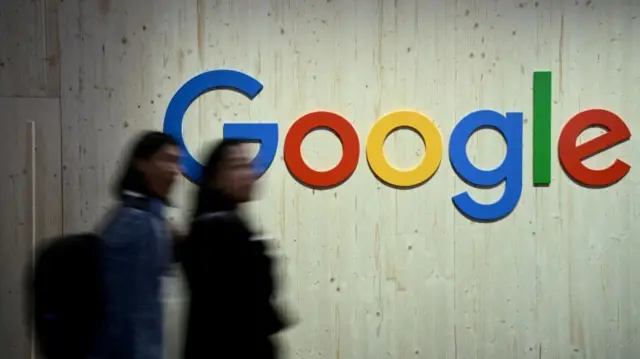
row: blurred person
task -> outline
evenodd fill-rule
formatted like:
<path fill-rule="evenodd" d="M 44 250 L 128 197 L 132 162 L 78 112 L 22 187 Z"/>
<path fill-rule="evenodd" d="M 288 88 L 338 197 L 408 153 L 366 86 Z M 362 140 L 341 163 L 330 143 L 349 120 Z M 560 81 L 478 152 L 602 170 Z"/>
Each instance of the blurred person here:
<path fill-rule="evenodd" d="M 106 306 L 104 318 L 96 339 L 96 344 L 91 357 L 99 359 L 162 359 L 164 350 L 163 341 L 163 318 L 161 298 L 161 279 L 171 265 L 173 244 L 172 231 L 165 217 L 165 209 L 170 191 L 179 172 L 180 148 L 174 138 L 159 132 L 145 132 L 135 142 L 122 176 L 117 183 L 115 194 L 120 203 L 111 214 L 100 233 L 100 261 L 102 265 Z"/>
<path fill-rule="evenodd" d="M 275 343 L 270 337 L 285 328 L 285 324 L 272 302 L 274 291 L 275 278 L 272 273 L 273 261 L 267 254 L 267 242 L 262 240 L 255 240 L 254 233 L 237 207 L 251 200 L 256 177 L 241 141 L 224 139 L 214 147 L 205 164 L 190 231 L 181 248 L 183 266 L 190 291 L 190 304 L 184 353 L 184 359 L 219 358 L 269 359 L 278 357 Z"/>

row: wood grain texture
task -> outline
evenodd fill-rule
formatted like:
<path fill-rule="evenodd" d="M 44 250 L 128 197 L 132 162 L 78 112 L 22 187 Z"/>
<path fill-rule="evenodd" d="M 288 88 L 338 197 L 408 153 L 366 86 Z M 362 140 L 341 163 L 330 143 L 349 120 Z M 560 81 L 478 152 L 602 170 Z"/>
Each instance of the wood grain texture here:
<path fill-rule="evenodd" d="M 0 174 L 0 269 L 0 331 L 0 352 L 3 358 L 20 359 L 32 358 L 32 350 L 23 313 L 26 313 L 24 292 L 25 266 L 30 265 L 34 248 L 40 241 L 60 234 L 62 230 L 60 115 L 59 101 L 55 99 L 14 99 L 0 98 L 0 111 L 5 117 L 0 123 L 0 148 L 5 157 Z"/>
<path fill-rule="evenodd" d="M 0 96 L 9 97 L 60 97 L 60 50 L 58 38 L 58 20 L 57 11 L 60 0 L 35 0 L 31 1 L 15 0 L 2 0 L 0 4 L 0 33 L 4 35 L 0 37 Z"/>
<path fill-rule="evenodd" d="M 259 227 L 279 241 L 287 301 L 301 323 L 283 336 L 288 358 L 476 358 L 497 359 L 583 358 L 634 359 L 640 350 L 636 335 L 640 328 L 638 263 L 639 208 L 634 201 L 639 178 L 634 168 L 622 182 L 605 190 L 584 189 L 569 181 L 554 158 L 550 188 L 534 188 L 531 183 L 533 70 L 553 70 L 553 146 L 565 121 L 582 109 L 602 107 L 616 111 L 636 133 L 640 71 L 640 6 L 631 1 L 440 1 L 396 0 L 269 1 L 157 0 L 152 5 L 137 1 L 113 0 L 92 1 L 64 0 L 60 12 L 65 231 L 91 228 L 110 205 L 108 190 L 126 145 L 141 129 L 161 129 L 165 109 L 174 92 L 188 79 L 208 69 L 233 68 L 253 75 L 266 86 L 253 102 L 230 92 L 208 93 L 191 106 L 185 118 L 184 134 L 190 150 L 198 156 L 210 141 L 221 136 L 223 121 L 280 122 L 280 149 L 291 122 L 311 110 L 332 110 L 348 118 L 359 132 L 362 144 L 376 119 L 393 110 L 412 109 L 430 116 L 440 128 L 446 145 L 453 127 L 466 113 L 483 108 L 525 112 L 523 191 L 519 205 L 508 218 L 493 224 L 474 224 L 455 211 L 450 197 L 468 189 L 474 198 L 488 202 L 500 197 L 502 187 L 489 190 L 471 189 L 456 177 L 445 157 L 437 174 L 420 188 L 404 191 L 383 186 L 369 171 L 363 152 L 357 171 L 348 182 L 332 190 L 314 191 L 301 186 L 288 174 L 279 151 L 273 166 L 261 181 L 261 200 L 248 209 Z M 338 140 L 321 130 L 310 135 L 302 146 L 305 159 L 316 168 L 329 168 L 337 162 L 341 153 Z M 468 152 L 477 165 L 487 169 L 500 163 L 505 147 L 497 134 L 483 130 L 469 141 Z M 413 166 L 424 153 L 418 139 L 406 130 L 389 137 L 384 149 L 398 167 Z M 169 353 L 178 354 L 182 292 L 176 288 L 168 302 Z M 588 165 L 604 167 L 618 157 L 634 165 L 640 155 L 632 141 L 586 161 Z M 191 204 L 191 186 L 182 180 L 175 192 L 176 222 L 181 225 Z"/>

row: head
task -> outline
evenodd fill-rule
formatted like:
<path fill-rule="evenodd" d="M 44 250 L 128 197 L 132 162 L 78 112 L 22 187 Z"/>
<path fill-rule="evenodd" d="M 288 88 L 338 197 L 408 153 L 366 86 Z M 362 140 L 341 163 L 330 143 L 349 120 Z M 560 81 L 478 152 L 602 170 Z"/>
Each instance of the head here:
<path fill-rule="evenodd" d="M 214 146 L 205 163 L 202 175 L 201 190 L 213 190 L 221 193 L 236 203 L 243 203 L 251 200 L 254 184 L 256 180 L 256 176 L 246 151 L 245 145 L 240 140 L 227 139 L 223 139 Z"/>
<path fill-rule="evenodd" d="M 134 143 L 131 154 L 129 155 L 123 175 L 116 188 L 117 196 L 121 197 L 125 191 L 136 192 L 145 195 L 157 197 L 166 201 L 176 177 L 180 172 L 179 161 L 181 152 L 177 141 L 169 135 L 159 132 L 144 132 Z"/>

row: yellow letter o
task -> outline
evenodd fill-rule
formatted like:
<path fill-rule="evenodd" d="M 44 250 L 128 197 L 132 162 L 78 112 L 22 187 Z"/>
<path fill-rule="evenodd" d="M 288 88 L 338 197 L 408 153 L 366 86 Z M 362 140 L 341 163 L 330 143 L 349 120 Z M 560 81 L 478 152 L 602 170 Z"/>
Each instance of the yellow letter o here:
<path fill-rule="evenodd" d="M 434 175 L 438 169 L 443 155 L 443 147 L 442 138 L 438 129 L 432 121 L 425 115 L 412 111 L 398 111 L 387 114 L 375 123 L 368 136 L 366 150 L 368 162 L 373 172 L 383 181 L 391 185 L 399 187 L 410 187 L 418 185 L 426 181 Z M 389 134 L 396 129 L 406 127 L 416 131 L 422 138 L 425 144 L 425 154 L 420 165 L 408 170 L 398 170 L 390 165 L 384 153 L 384 143 Z"/>

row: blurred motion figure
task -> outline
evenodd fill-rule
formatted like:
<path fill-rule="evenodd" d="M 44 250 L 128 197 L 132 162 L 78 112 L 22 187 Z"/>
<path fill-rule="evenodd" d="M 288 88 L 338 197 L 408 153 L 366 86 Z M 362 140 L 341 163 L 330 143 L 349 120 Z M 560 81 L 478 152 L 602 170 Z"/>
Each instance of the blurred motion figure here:
<path fill-rule="evenodd" d="M 106 307 L 105 317 L 99 331 L 92 357 L 100 359 L 161 359 L 163 355 L 163 321 L 161 297 L 161 278 L 171 264 L 173 243 L 172 234 L 164 213 L 168 196 L 179 170 L 180 149 L 174 138 L 159 132 L 144 132 L 135 143 L 122 177 L 115 188 L 115 194 L 120 202 L 108 219 L 99 235 L 101 240 L 100 257 L 103 272 Z"/>
<path fill-rule="evenodd" d="M 243 145 L 239 141 L 224 139 L 215 146 L 207 159 L 196 201 L 196 207 L 189 234 L 181 246 L 181 256 L 191 295 L 185 346 L 185 359 L 218 358 L 236 358 L 259 359 L 277 358 L 277 351 L 271 337 L 286 326 L 272 302 L 275 278 L 272 273 L 273 259 L 267 255 L 267 241 L 253 239 L 254 233 L 238 210 L 238 205 L 251 200 L 256 177 Z"/>

